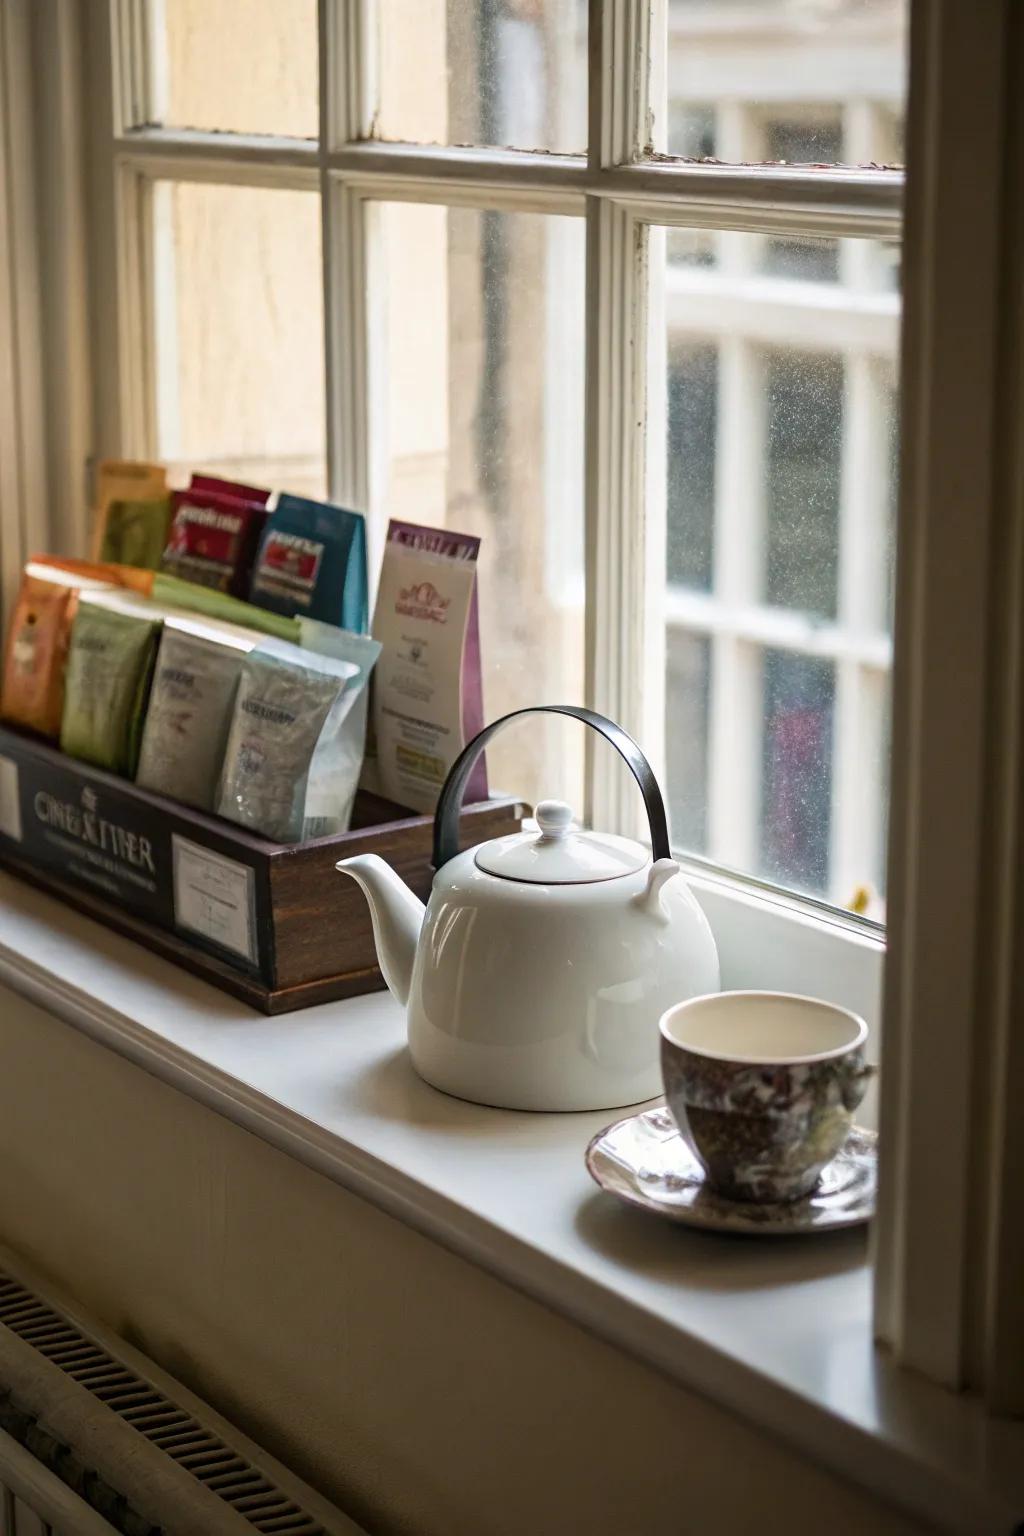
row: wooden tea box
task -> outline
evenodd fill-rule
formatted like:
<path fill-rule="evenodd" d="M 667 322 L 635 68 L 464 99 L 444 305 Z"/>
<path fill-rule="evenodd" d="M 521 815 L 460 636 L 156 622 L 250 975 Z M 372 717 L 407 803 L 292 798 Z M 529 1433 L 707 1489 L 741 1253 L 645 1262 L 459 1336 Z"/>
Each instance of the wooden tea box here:
<path fill-rule="evenodd" d="M 266 1013 L 277 1013 L 382 988 L 366 901 L 355 882 L 334 870 L 338 859 L 366 851 L 380 854 L 424 900 L 431 884 L 432 819 L 359 791 L 350 832 L 299 844 L 275 844 L 61 754 L 50 745 L 0 725 L 0 864 Z M 460 823 L 463 848 L 518 829 L 524 808 L 507 798 L 464 807 Z"/>

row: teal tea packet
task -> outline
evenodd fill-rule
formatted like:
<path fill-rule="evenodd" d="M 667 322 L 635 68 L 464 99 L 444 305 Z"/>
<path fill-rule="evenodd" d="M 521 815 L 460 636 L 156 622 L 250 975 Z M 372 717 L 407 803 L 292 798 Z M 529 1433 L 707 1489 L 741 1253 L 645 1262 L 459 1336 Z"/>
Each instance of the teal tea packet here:
<path fill-rule="evenodd" d="M 303 834 L 306 793 L 311 763 L 322 731 L 346 683 L 359 671 L 355 663 L 319 655 L 270 639 L 251 652 L 243 662 L 224 759 L 217 805 L 218 814 L 279 843 L 297 841 Z"/>
<path fill-rule="evenodd" d="M 307 616 L 357 633 L 366 631 L 368 597 L 365 526 L 362 515 L 340 507 L 283 493 L 266 522 L 254 568 L 250 594 L 252 602 L 281 614 Z"/>
<path fill-rule="evenodd" d="M 148 689 L 162 622 L 161 610 L 125 593 L 82 593 L 72 628 L 65 682 L 65 695 L 60 738 L 61 749 L 68 755 L 130 777 L 135 771 Z"/>
<path fill-rule="evenodd" d="M 175 617 L 165 619 L 150 693 L 136 776 L 137 784 L 204 810 L 215 810 L 220 772 L 232 719 L 235 696 L 244 660 L 263 638 L 257 633 L 199 618 Z"/>
<path fill-rule="evenodd" d="M 114 500 L 106 511 L 97 559 L 102 562 L 109 562 L 155 570 L 160 566 L 171 523 L 171 497 L 164 496 L 150 500 Z"/>

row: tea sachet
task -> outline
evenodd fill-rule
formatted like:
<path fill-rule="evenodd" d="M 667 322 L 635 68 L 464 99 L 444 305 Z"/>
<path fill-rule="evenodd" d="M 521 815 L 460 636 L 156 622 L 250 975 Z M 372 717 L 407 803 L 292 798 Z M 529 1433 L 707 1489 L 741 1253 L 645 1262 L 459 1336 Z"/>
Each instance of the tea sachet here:
<path fill-rule="evenodd" d="M 240 598 L 248 595 L 253 563 L 267 514 L 262 504 L 244 500 L 234 493 L 209 488 L 209 477 L 195 477 L 189 490 L 174 492 L 170 530 L 160 563 L 161 570 L 190 581 Z M 207 479 L 208 485 L 195 485 L 195 478 Z"/>
<path fill-rule="evenodd" d="M 127 588 L 143 596 L 150 596 L 153 586 L 154 572 L 136 567 L 109 562 L 88 561 L 45 554 L 32 555 L 32 564 L 65 573 L 74 578 L 80 578 L 87 582 L 97 582 L 103 585 Z"/>
<path fill-rule="evenodd" d="M 304 615 L 355 632 L 365 632 L 367 625 L 367 579 L 365 525 L 361 514 L 329 504 L 281 493 L 264 529 L 253 573 L 250 599 L 258 605 L 289 615 Z"/>
<path fill-rule="evenodd" d="M 465 745 L 484 725 L 477 592 L 478 538 L 392 520 L 383 557 L 372 631 L 383 647 L 373 678 L 372 722 L 363 783 L 396 803 L 424 812 L 433 811 L 448 771 Z M 487 798 L 486 760 L 480 756 L 464 794 L 468 803 Z"/>
<path fill-rule="evenodd" d="M 161 610 L 127 593 L 82 593 L 72 627 L 67 667 L 60 747 L 69 755 L 129 777 L 134 777 L 148 689 L 162 622 Z"/>
<path fill-rule="evenodd" d="M 298 643 L 300 639 L 300 628 L 298 620 L 278 614 L 207 587 L 183 580 L 163 572 L 156 572 L 153 578 L 152 595 L 155 601 L 209 617 L 216 620 L 238 625 L 292 643 Z"/>
<path fill-rule="evenodd" d="M 307 783 L 310 766 L 323 727 L 346 682 L 358 672 L 356 664 L 318 655 L 269 639 L 244 659 L 224 761 L 217 807 L 219 814 L 277 842 L 292 842 L 302 837 Z"/>
<path fill-rule="evenodd" d="M 108 511 L 114 501 L 133 501 L 150 502 L 164 498 L 166 491 L 166 470 L 164 465 L 142 461 L 106 460 L 97 465 L 91 544 L 91 553 L 94 560 L 101 558 L 100 551 L 104 544 Z"/>
<path fill-rule="evenodd" d="M 111 502 L 106 511 L 103 533 L 97 554 L 98 560 L 154 570 L 159 568 L 168 536 L 172 506 L 170 497 L 163 496 L 150 500 L 116 500 Z"/>
<path fill-rule="evenodd" d="M 365 752 L 369 676 L 380 652 L 380 644 L 370 636 L 354 634 L 313 620 L 300 620 L 303 646 L 355 665 L 356 671 L 348 678 L 323 727 L 311 763 L 305 801 L 303 836 L 306 840 L 348 831 Z"/>
<path fill-rule="evenodd" d="M 189 489 L 195 492 L 211 492 L 228 495 L 247 503 L 263 507 L 268 504 L 271 494 L 269 489 L 251 486 L 244 483 L 196 472 L 191 475 Z"/>
<path fill-rule="evenodd" d="M 258 634 L 208 620 L 170 617 L 164 621 L 144 727 L 136 779 L 137 784 L 202 809 L 215 810 L 219 777 L 232 718 L 235 697 L 243 662 L 262 637 Z"/>
<path fill-rule="evenodd" d="M 30 561 L 23 572 L 7 642 L 0 713 L 4 719 L 54 739 L 60 735 L 64 696 L 64 680 L 71 627 L 80 590 L 104 590 L 106 582 Z"/>

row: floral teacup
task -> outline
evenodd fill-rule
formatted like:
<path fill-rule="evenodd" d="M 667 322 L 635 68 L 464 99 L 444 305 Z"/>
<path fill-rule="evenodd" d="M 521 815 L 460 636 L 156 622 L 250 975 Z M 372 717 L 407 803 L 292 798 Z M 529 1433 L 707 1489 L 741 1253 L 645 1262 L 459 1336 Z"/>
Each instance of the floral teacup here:
<path fill-rule="evenodd" d="M 680 1130 L 704 1168 L 709 1186 L 729 1198 L 761 1202 L 791 1201 L 811 1194 L 823 1169 L 842 1147 L 873 1070 L 864 1061 L 867 1025 L 858 1015 L 825 1002 L 789 994 L 764 992 L 727 992 L 692 998 L 668 1010 L 660 1019 L 662 1069 L 668 1106 Z"/>

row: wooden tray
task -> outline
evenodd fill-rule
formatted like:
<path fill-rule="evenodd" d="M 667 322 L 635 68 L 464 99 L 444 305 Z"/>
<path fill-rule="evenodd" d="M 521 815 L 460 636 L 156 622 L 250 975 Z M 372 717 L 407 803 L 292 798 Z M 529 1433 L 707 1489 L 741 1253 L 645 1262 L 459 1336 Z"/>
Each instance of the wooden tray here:
<path fill-rule="evenodd" d="M 354 853 L 373 852 L 383 856 L 424 900 L 429 891 L 432 821 L 360 790 L 350 832 L 296 845 L 275 844 L 63 755 L 50 745 L 0 725 L 0 864 L 266 1013 L 274 1014 L 382 988 L 367 904 L 355 882 L 336 873 L 335 862 Z M 516 801 L 505 798 L 464 807 L 459 836 L 465 847 L 517 829 L 524 810 Z"/>

